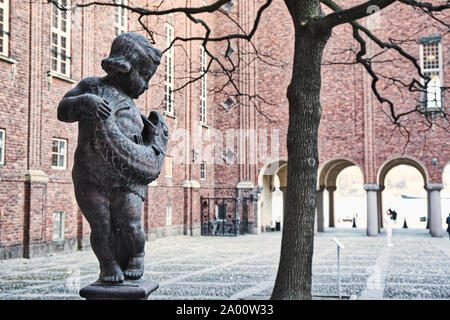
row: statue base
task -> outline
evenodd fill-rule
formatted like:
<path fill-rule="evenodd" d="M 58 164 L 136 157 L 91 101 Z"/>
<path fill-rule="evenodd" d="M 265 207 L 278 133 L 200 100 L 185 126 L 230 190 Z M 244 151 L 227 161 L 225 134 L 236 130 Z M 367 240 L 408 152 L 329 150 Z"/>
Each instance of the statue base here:
<path fill-rule="evenodd" d="M 87 300 L 147 300 L 149 295 L 159 287 L 159 284 L 153 281 L 143 280 L 126 280 L 122 283 L 118 284 L 111 284 L 102 282 L 98 280 L 93 283 L 81 289 L 79 293 L 81 297 Z"/>

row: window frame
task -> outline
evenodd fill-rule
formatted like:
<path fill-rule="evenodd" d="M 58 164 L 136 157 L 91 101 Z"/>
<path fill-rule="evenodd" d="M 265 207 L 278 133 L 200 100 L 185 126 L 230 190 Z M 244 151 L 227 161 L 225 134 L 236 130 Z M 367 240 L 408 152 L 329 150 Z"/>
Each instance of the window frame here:
<path fill-rule="evenodd" d="M 173 221 L 172 216 L 173 218 L 173 213 L 172 206 L 166 206 L 166 226 L 171 226 Z"/>
<path fill-rule="evenodd" d="M 227 219 L 226 214 L 227 204 L 225 203 L 219 203 L 221 204 L 216 203 L 215 206 L 215 213 L 214 215 L 216 220 L 219 221 L 223 221 Z M 223 217 L 220 217 L 222 211 L 223 215 Z"/>
<path fill-rule="evenodd" d="M 232 44 L 231 42 L 229 46 L 228 44 L 226 50 L 221 52 L 221 53 L 225 58 L 229 60 L 233 54 L 237 52 L 237 49 L 233 43 Z"/>
<path fill-rule="evenodd" d="M 205 161 L 202 161 L 200 164 L 200 180 L 206 180 L 206 175 L 207 165 Z"/>
<path fill-rule="evenodd" d="M 166 156 L 164 162 L 164 171 L 165 178 L 173 178 L 173 157 L 171 156 Z M 170 167 L 170 171 L 169 169 Z"/>
<path fill-rule="evenodd" d="M 236 5 L 237 4 L 235 0 L 230 0 L 230 1 L 221 6 L 219 10 L 225 13 L 227 13 L 231 11 Z"/>
<path fill-rule="evenodd" d="M 172 46 L 165 52 L 165 81 L 164 79 L 165 87 L 165 101 L 164 99 L 165 107 L 165 111 L 173 116 L 175 114 L 174 107 L 174 73 L 174 46 Z M 169 48 L 174 38 L 174 27 L 166 22 L 165 26 L 166 34 L 166 48 Z"/>
<path fill-rule="evenodd" d="M 57 170 L 63 170 L 67 169 L 67 156 L 68 140 L 63 138 L 54 138 L 56 137 L 52 138 L 52 166 L 51 164 L 52 169 Z M 64 166 L 54 166 L 53 163 L 53 156 L 56 155 L 58 160 L 57 162 L 59 162 L 59 156 L 63 155 L 64 162 Z M 56 140 L 58 143 L 58 152 L 54 152 L 53 149 L 53 144 Z M 61 153 L 60 150 L 60 143 L 63 142 L 65 143 L 65 148 L 64 153 Z"/>
<path fill-rule="evenodd" d="M 53 214 L 53 226 L 52 237 L 52 241 L 58 242 L 59 241 L 64 241 L 65 239 L 65 211 L 60 210 L 58 211 L 54 211 Z M 56 236 L 55 229 L 55 217 L 56 215 L 60 215 L 59 225 L 60 231 L 60 232 L 57 238 Z"/>
<path fill-rule="evenodd" d="M 220 104 L 225 110 L 229 110 L 234 107 L 237 103 L 236 99 L 232 96 L 227 96 L 227 98 L 224 102 L 220 102 Z M 229 101 L 229 105 L 228 103 Z"/>
<path fill-rule="evenodd" d="M 9 56 L 10 42 L 10 0 L 4 0 L 4 2 L 0 4 L 0 8 L 3 9 L 3 21 L 0 22 L 3 24 L 3 29 L 0 29 L 0 39 L 2 50 L 0 50 L 0 55 L 7 57 Z"/>
<path fill-rule="evenodd" d="M 50 71 L 70 78 L 71 72 L 71 14 L 70 10 L 65 11 L 59 10 L 54 3 L 51 7 L 51 17 L 50 22 L 51 26 L 50 31 Z M 57 0 L 59 5 L 63 6 L 62 1 L 67 1 L 66 8 L 70 8 L 71 0 Z M 65 12 L 66 16 L 65 23 L 65 31 L 62 30 L 62 16 Z M 62 40 L 64 38 L 67 44 L 62 47 Z M 56 35 L 56 44 L 54 41 L 54 35 Z M 63 62 L 65 65 L 65 69 L 63 72 Z M 56 13 L 56 27 L 55 24 L 55 11 Z M 56 63 L 56 68 L 54 67 L 54 63 Z"/>
<path fill-rule="evenodd" d="M 202 46 L 200 46 L 200 73 L 202 77 L 201 76 L 200 83 L 200 92 L 199 96 L 200 104 L 199 116 L 201 125 L 202 124 L 207 124 L 207 75 L 206 71 L 207 65 L 207 56 L 205 48 Z"/>
<path fill-rule="evenodd" d="M 0 128 L 1 137 L 0 140 L 0 147 L 1 151 L 0 156 L 0 166 L 4 166 L 5 164 L 5 148 L 6 134 L 6 130 L 2 128 Z"/>
<path fill-rule="evenodd" d="M 115 36 L 117 36 L 125 32 L 128 32 L 128 10 L 119 6 L 117 6 L 116 8 L 115 6 L 114 19 L 114 28 Z M 116 4 L 124 5 L 128 6 L 128 0 L 114 0 L 115 5 Z"/>
<path fill-rule="evenodd" d="M 431 36 L 429 37 L 424 37 L 419 39 L 420 45 L 419 44 L 420 56 L 420 65 L 421 71 L 424 75 L 429 74 L 437 73 L 439 80 L 440 87 L 439 89 L 440 95 L 439 100 L 434 103 L 439 106 L 428 107 L 428 100 L 427 95 L 431 87 L 428 87 L 422 94 L 422 99 L 423 107 L 424 111 L 443 111 L 443 95 L 442 91 L 443 83 L 443 66 L 442 45 L 442 41 L 441 36 Z M 438 68 L 433 68 L 425 69 L 425 45 L 433 45 L 437 44 L 438 61 L 437 62 Z M 421 78 L 420 80 L 422 85 L 425 85 L 425 79 Z M 428 84 L 430 84 L 432 80 L 429 81 Z"/>

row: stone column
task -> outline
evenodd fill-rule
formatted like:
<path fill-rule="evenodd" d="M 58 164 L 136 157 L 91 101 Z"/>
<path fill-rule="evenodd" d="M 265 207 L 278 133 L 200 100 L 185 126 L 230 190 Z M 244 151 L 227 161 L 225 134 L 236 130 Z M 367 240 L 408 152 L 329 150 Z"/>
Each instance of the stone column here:
<path fill-rule="evenodd" d="M 380 233 L 380 228 L 383 228 L 383 217 L 382 194 L 382 190 L 383 192 L 385 188 L 384 186 L 380 186 L 379 190 L 377 192 L 377 200 L 378 218 L 378 224 L 379 222 L 378 229 L 378 233 Z"/>
<path fill-rule="evenodd" d="M 379 188 L 377 184 L 365 184 L 364 187 L 367 193 L 367 236 L 373 236 L 378 235 L 378 209 L 377 192 Z"/>
<path fill-rule="evenodd" d="M 254 196 L 253 192 L 255 187 L 251 181 L 240 181 L 236 186 L 238 198 L 239 200 L 236 201 L 236 219 L 237 221 L 239 215 L 239 223 L 240 234 L 248 233 L 255 234 L 257 233 L 257 221 L 253 207 L 252 202 L 248 200 L 244 202 L 245 198 L 254 200 L 253 196 Z M 246 205 L 247 214 L 244 217 L 244 209 L 243 205 Z M 242 217 L 237 213 L 242 212 Z"/>
<path fill-rule="evenodd" d="M 329 194 L 329 227 L 335 227 L 335 223 L 334 206 L 334 192 L 336 191 L 337 187 L 335 186 L 334 186 L 325 187 Z"/>
<path fill-rule="evenodd" d="M 261 232 L 259 225 L 260 225 L 260 216 L 258 215 L 263 214 L 258 211 L 258 205 L 263 189 L 263 187 L 256 185 L 253 190 L 254 197 L 253 206 L 253 211 L 254 221 L 252 231 L 251 233 L 257 234 Z"/>
<path fill-rule="evenodd" d="M 186 235 L 195 236 L 200 235 L 201 231 L 201 222 L 197 220 L 200 218 L 200 209 L 199 205 L 200 197 L 198 194 L 198 190 L 199 190 L 201 186 L 199 182 L 195 180 L 184 180 L 183 184 L 184 192 L 184 201 L 183 234 Z"/>
<path fill-rule="evenodd" d="M 278 188 L 282 191 L 283 205 L 283 212 L 281 224 L 281 228 L 283 228 L 283 223 L 285 215 L 286 209 L 286 199 L 287 191 L 287 187 L 280 187 Z"/>
<path fill-rule="evenodd" d="M 324 186 L 320 186 L 320 187 L 316 192 L 316 205 L 317 225 L 317 231 L 320 232 L 324 232 L 324 219 L 323 200 L 323 192 L 325 188 Z"/>
<path fill-rule="evenodd" d="M 428 196 L 429 210 L 428 208 L 429 216 L 429 227 L 431 236 L 436 237 L 442 237 L 442 226 L 441 203 L 440 192 L 443 188 L 443 184 L 433 183 L 429 183 L 431 184 L 427 184 Z"/>
<path fill-rule="evenodd" d="M 51 240 L 51 236 L 49 233 L 52 227 L 48 225 L 53 218 L 48 217 L 46 208 L 47 198 L 47 186 L 49 179 L 45 172 L 38 170 L 27 170 L 25 173 L 25 183 L 24 228 L 24 249 L 23 256 L 26 258 L 31 258 L 51 252 L 53 243 Z"/>
<path fill-rule="evenodd" d="M 427 216 L 426 225 L 426 229 L 429 229 L 430 230 L 429 226 L 430 214 L 430 192 L 431 191 L 427 190 Z M 425 187 L 426 189 L 426 186 Z"/>

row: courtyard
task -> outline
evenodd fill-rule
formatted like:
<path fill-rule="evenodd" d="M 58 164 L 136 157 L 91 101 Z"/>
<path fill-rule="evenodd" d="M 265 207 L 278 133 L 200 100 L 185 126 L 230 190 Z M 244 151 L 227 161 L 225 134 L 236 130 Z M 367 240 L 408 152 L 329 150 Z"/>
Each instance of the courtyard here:
<path fill-rule="evenodd" d="M 447 236 L 435 238 L 429 236 L 428 230 L 408 229 L 393 230 L 394 247 L 386 247 L 384 230 L 379 237 L 367 237 L 364 229 L 328 229 L 323 233 L 317 233 L 315 237 L 313 267 L 313 285 L 312 292 L 315 299 L 335 298 L 338 294 L 337 258 L 336 245 L 332 240 L 335 236 L 345 247 L 341 252 L 342 294 L 346 299 L 450 299 L 450 244 Z M 146 270 L 143 278 L 156 281 L 161 285 L 149 298 L 158 300 L 193 299 L 251 299 L 260 300 L 269 299 L 276 275 L 281 239 L 281 232 L 270 232 L 257 235 L 247 235 L 236 237 L 195 237 L 179 236 L 159 239 L 147 243 Z M 91 250 L 31 259 L 16 259 L 0 261 L 0 300 L 25 299 L 29 300 L 40 299 L 52 300 L 57 299 L 82 299 L 77 295 L 80 288 L 96 280 L 98 275 L 98 267 L 96 258 Z"/>

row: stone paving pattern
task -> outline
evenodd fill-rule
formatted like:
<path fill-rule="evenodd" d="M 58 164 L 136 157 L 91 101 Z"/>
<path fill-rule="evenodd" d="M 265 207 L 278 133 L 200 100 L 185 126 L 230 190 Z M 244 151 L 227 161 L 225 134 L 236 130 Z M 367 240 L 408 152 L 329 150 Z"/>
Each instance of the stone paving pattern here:
<path fill-rule="evenodd" d="M 359 298 L 376 297 L 384 299 L 450 299 L 450 243 L 448 237 L 436 238 L 430 237 L 427 230 L 394 230 L 394 247 L 386 249 L 384 233 L 377 237 L 366 237 L 363 229 L 328 229 L 327 232 L 315 234 L 313 269 L 313 295 L 319 298 L 338 295 L 336 246 L 332 240 L 335 236 L 345 247 L 341 254 L 342 292 L 344 296 L 353 296 Z M 158 239 L 147 244 L 146 269 L 143 278 L 157 281 L 161 287 L 149 297 L 155 299 L 267 299 L 271 293 L 276 275 L 281 239 L 281 232 L 233 237 L 193 237 L 181 236 Z M 82 299 L 77 295 L 80 288 L 96 280 L 98 275 L 97 261 L 92 250 L 31 259 L 0 260 L 0 299 Z M 376 262 L 383 260 L 387 265 L 387 272 L 380 272 Z"/>

